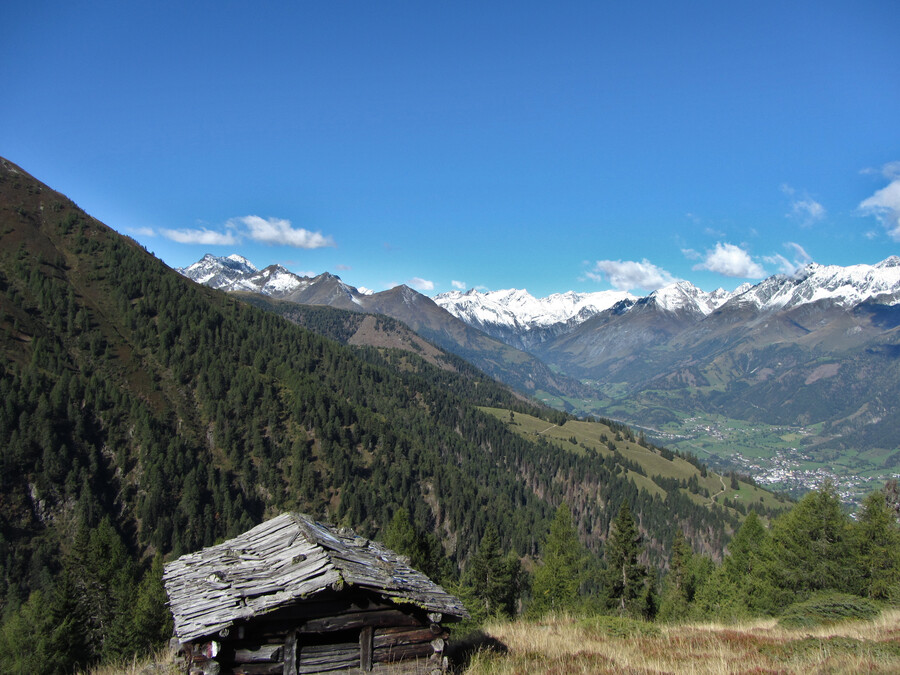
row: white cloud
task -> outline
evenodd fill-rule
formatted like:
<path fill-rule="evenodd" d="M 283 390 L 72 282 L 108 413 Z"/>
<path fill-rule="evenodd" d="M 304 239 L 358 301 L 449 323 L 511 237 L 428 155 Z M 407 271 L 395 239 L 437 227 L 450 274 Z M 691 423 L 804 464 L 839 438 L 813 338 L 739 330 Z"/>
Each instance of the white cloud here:
<path fill-rule="evenodd" d="M 865 215 L 871 215 L 876 217 L 884 227 L 889 237 L 895 241 L 900 241 L 900 176 L 893 179 L 887 186 L 879 190 L 859 204 L 859 210 Z M 900 171 L 900 166 L 885 170 L 885 176 L 889 172 Z M 900 163 L 891 163 L 885 167 L 896 165 Z"/>
<path fill-rule="evenodd" d="M 692 268 L 696 270 L 707 270 L 730 277 L 745 278 L 761 278 L 766 276 L 766 272 L 758 263 L 754 262 L 749 254 L 739 247 L 728 243 L 717 243 L 714 249 L 707 252 L 703 262 Z"/>
<path fill-rule="evenodd" d="M 240 239 L 230 232 L 218 232 L 205 229 L 183 229 L 179 230 L 165 229 L 159 230 L 163 236 L 173 241 L 184 244 L 223 245 L 233 245 L 239 242 Z"/>
<path fill-rule="evenodd" d="M 247 230 L 247 235 L 252 239 L 261 243 L 286 245 L 306 249 L 312 249 L 324 247 L 335 246 L 331 237 L 324 236 L 319 232 L 313 232 L 300 228 L 292 228 L 289 220 L 274 218 L 266 219 L 253 215 L 234 219 L 228 224 L 243 224 Z"/>
<path fill-rule="evenodd" d="M 702 256 L 700 253 L 693 249 L 688 248 L 684 248 L 680 250 L 686 258 L 690 260 L 699 260 Z"/>
<path fill-rule="evenodd" d="M 161 229 L 160 233 L 165 237 L 179 243 L 213 245 L 234 245 L 240 243 L 245 236 L 261 243 L 284 245 L 307 249 L 335 246 L 334 242 L 330 236 L 325 236 L 318 232 L 313 232 L 300 228 L 292 228 L 289 220 L 273 218 L 266 219 L 253 215 L 231 219 L 225 223 L 225 232 L 205 228 L 195 229 Z M 138 232 L 147 236 L 153 236 L 152 230 Z"/>
<path fill-rule="evenodd" d="M 587 273 L 587 277 L 597 281 L 604 281 L 604 275 L 617 290 L 629 290 L 639 288 L 644 290 L 651 291 L 667 285 L 677 280 L 668 272 L 645 259 L 639 262 L 635 261 L 607 260 L 597 261 L 593 270 Z"/>
<path fill-rule="evenodd" d="M 468 285 L 464 282 L 455 280 L 451 280 L 451 285 L 456 289 L 461 290 L 465 290 L 467 286 Z"/>
<path fill-rule="evenodd" d="M 434 290 L 434 283 L 431 281 L 417 277 L 414 277 L 408 281 L 407 285 L 416 290 L 421 291 L 430 291 Z"/>

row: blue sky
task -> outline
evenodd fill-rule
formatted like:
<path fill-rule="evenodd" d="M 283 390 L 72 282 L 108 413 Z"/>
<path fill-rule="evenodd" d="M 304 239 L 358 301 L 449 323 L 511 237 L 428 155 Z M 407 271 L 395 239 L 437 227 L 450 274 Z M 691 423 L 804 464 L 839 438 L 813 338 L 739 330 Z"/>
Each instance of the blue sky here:
<path fill-rule="evenodd" d="M 898 2 L 504 2 L 37 2 L 0 6 L 0 153 L 120 232 L 131 235 L 172 267 L 186 266 L 203 255 L 241 253 L 259 266 L 278 262 L 298 273 L 334 272 L 352 285 L 379 290 L 405 282 L 429 294 L 460 288 L 526 288 L 534 294 L 626 288 L 639 294 L 675 279 L 687 279 L 704 289 L 727 288 L 812 261 L 828 264 L 874 263 L 900 251 L 900 6 Z"/>

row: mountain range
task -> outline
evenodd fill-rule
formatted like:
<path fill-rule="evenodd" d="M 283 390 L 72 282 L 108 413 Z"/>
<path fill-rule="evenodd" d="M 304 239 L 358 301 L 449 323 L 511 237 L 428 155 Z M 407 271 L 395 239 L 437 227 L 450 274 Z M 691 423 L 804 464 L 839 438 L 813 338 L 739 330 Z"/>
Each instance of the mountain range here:
<path fill-rule="evenodd" d="M 271 265 L 261 270 L 239 255 L 220 257 L 206 255 L 199 262 L 177 271 L 196 282 L 221 290 L 233 292 L 254 292 L 272 299 L 307 305 L 322 305 L 347 310 L 388 316 L 403 322 L 418 334 L 442 348 L 467 360 L 487 374 L 526 394 L 545 392 L 561 397 L 589 395 L 589 391 L 579 381 L 554 372 L 536 357 L 489 335 L 447 312 L 428 297 L 403 284 L 379 293 L 362 291 L 345 283 L 335 275 L 324 273 L 312 278 L 295 275 L 280 265 Z"/>
<path fill-rule="evenodd" d="M 745 284 L 732 291 L 705 292 L 683 280 L 640 298 L 627 297 L 585 319 L 583 314 L 543 329 L 544 338 L 527 345 L 530 352 L 555 369 L 593 387 L 596 399 L 586 409 L 650 429 L 668 428 L 676 437 L 684 431 L 681 421 L 701 415 L 719 415 L 757 425 L 794 426 L 801 436 L 796 442 L 802 456 L 827 468 L 844 450 L 859 454 L 842 467 L 844 472 L 887 477 L 900 466 L 900 405 L 900 257 L 891 256 L 874 265 L 832 266 L 809 264 L 791 275 L 774 275 L 754 285 Z M 496 319 L 495 298 L 516 296 L 517 292 L 486 294 L 445 294 L 434 300 L 456 315 L 499 339 L 508 339 L 509 322 Z M 734 443 L 731 452 L 755 452 L 756 437 Z M 784 444 L 777 439 L 767 449 L 773 453 Z M 534 329 L 525 329 L 519 336 L 535 335 Z"/>
<path fill-rule="evenodd" d="M 520 390 L 570 410 L 620 419 L 649 430 L 676 429 L 681 422 L 701 414 L 720 415 L 754 424 L 792 426 L 802 430 L 801 446 L 826 463 L 832 451 L 854 447 L 871 455 L 862 463 L 867 471 L 899 466 L 900 395 L 900 258 L 892 256 L 874 265 L 828 266 L 812 263 L 789 275 L 781 274 L 731 290 L 704 291 L 686 281 L 678 281 L 639 298 L 625 292 L 563 293 L 536 299 L 524 290 L 449 292 L 429 298 L 405 286 L 374 294 L 359 291 L 327 273 L 311 279 L 296 276 L 278 265 L 259 270 L 242 257 L 206 258 L 180 272 L 196 280 L 226 290 L 246 290 L 290 301 L 386 314 L 407 323 L 412 329 Z M 515 350 L 504 354 L 499 343 Z M 490 358 L 482 356 L 486 344 Z"/>

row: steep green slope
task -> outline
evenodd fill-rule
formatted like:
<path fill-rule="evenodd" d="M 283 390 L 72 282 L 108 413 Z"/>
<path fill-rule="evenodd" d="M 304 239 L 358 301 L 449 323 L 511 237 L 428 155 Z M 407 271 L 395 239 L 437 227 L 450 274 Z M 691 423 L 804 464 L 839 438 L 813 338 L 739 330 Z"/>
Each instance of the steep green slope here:
<path fill-rule="evenodd" d="M 4 577 L 33 587 L 46 570 L 52 573 L 60 534 L 78 522 L 95 523 L 108 514 L 138 549 L 183 552 L 235 533 L 279 509 L 297 508 L 353 523 L 366 533 L 377 531 L 399 504 L 406 505 L 424 527 L 444 533 L 451 555 L 464 555 L 490 520 L 521 550 L 549 507 L 530 490 L 523 491 L 514 473 L 489 462 L 475 437 L 499 433 L 467 401 L 516 405 L 512 393 L 488 380 L 454 377 L 407 353 L 352 352 L 274 316 L 189 282 L 8 162 L 0 174 L 0 292 L 2 296 L 0 442 L 3 446 L 3 502 L 0 531 L 9 550 Z M 475 501 L 486 508 L 471 511 Z"/>

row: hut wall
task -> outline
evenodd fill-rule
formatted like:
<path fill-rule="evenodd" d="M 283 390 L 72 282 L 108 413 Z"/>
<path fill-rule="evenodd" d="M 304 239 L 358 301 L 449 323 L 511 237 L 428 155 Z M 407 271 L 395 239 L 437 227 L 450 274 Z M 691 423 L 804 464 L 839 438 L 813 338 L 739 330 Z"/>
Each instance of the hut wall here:
<path fill-rule="evenodd" d="M 446 669 L 443 654 L 447 631 L 432 619 L 440 618 L 364 598 L 342 598 L 298 604 L 238 624 L 214 636 L 187 646 L 193 650 L 193 672 L 243 675 L 280 674 L 301 675 L 324 672 L 429 673 Z"/>

